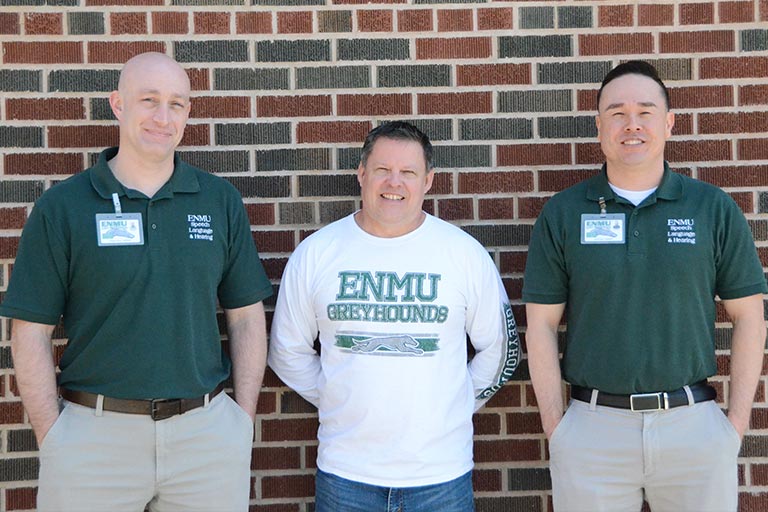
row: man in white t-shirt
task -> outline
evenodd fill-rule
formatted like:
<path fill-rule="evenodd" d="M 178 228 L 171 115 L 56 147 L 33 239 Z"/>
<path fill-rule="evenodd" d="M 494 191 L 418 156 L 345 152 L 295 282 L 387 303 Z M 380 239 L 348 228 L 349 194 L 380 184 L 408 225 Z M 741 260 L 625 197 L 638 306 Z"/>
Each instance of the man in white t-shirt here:
<path fill-rule="evenodd" d="M 285 383 L 318 408 L 320 421 L 316 487 L 316 512 L 370 512 L 400 509 L 416 512 L 464 512 L 474 510 L 472 488 L 472 414 L 511 377 L 519 361 L 519 339 L 509 302 L 495 266 L 487 251 L 467 233 L 422 211 L 423 201 L 433 182 L 432 147 L 427 136 L 407 122 L 389 122 L 370 131 L 364 144 L 358 174 L 362 197 L 362 209 L 310 235 L 293 253 L 284 272 L 272 328 L 269 364 Z M 467 363 L 467 334 L 474 350 L 474 357 Z M 319 337 L 321 352 L 315 351 L 314 340 Z"/>

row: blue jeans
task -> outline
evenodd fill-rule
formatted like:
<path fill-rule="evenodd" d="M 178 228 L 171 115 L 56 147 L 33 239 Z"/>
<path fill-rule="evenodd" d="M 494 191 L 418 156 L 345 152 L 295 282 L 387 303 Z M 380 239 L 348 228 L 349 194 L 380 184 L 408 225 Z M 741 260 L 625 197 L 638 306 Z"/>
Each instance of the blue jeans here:
<path fill-rule="evenodd" d="M 433 485 L 415 487 L 393 488 L 374 486 L 345 479 L 317 469 L 316 481 L 315 512 L 474 512 L 472 477 L 471 471 L 451 481 Z"/>

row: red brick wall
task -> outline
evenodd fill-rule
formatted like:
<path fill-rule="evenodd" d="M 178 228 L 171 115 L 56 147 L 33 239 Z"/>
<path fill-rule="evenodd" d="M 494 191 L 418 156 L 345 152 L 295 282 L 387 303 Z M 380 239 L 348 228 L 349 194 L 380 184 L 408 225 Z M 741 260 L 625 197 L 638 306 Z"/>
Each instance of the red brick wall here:
<path fill-rule="evenodd" d="M 764 266 L 768 261 L 768 0 L 631 1 L 627 0 L 447 2 L 391 0 L 0 0 L 0 284 L 6 287 L 24 220 L 43 189 L 88 165 L 97 151 L 117 142 L 117 128 L 105 102 L 122 62 L 136 53 L 155 49 L 175 57 L 189 70 L 196 96 L 182 149 L 187 160 L 230 179 L 242 192 L 266 268 L 276 286 L 289 253 L 305 235 L 360 206 L 352 171 L 363 136 L 379 121 L 402 118 L 414 120 L 435 140 L 438 175 L 426 209 L 465 228 L 485 243 L 500 268 L 521 327 L 526 321 L 520 295 L 529 229 L 548 196 L 594 173 L 602 159 L 594 134 L 594 94 L 604 73 L 624 58 L 654 60 L 670 88 L 677 122 L 667 153 L 675 169 L 724 188 L 736 199 L 752 225 Z M 550 510 L 545 443 L 524 361 L 515 378 L 475 417 L 477 510 Z M 314 410 L 268 373 L 260 402 L 253 462 L 252 510 L 274 512 L 307 512 L 312 499 L 317 420 Z M 33 509 L 37 469 L 36 448 L 17 393 L 8 343 L 8 322 L 3 320 L 0 342 L 0 511 Z M 768 510 L 768 378 L 763 376 L 739 462 L 742 511 Z M 719 375 L 714 378 L 722 395 L 728 389 L 728 324 L 718 324 Z M 65 340 L 57 329 L 57 355 Z"/>

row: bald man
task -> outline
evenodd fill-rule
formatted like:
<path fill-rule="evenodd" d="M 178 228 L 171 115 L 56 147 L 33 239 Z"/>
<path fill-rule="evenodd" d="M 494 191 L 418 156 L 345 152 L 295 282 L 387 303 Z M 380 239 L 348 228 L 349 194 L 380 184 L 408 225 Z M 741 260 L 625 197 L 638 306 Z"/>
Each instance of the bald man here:
<path fill-rule="evenodd" d="M 19 390 L 40 448 L 38 509 L 42 511 L 162 511 L 244 511 L 248 509 L 253 420 L 265 364 L 266 338 L 262 300 L 271 295 L 271 286 L 261 266 L 240 195 L 228 182 L 184 163 L 175 154 L 190 112 L 190 82 L 185 72 L 171 57 L 148 52 L 128 60 L 121 73 L 118 89 L 110 95 L 110 104 L 119 124 L 120 146 L 102 151 L 96 165 L 46 191 L 36 204 L 24 228 L 13 274 L 0 314 L 12 319 L 12 349 Z M 68 341 L 59 362 L 60 372 L 57 381 L 51 347 L 52 332 L 61 321 Z M 227 322 L 228 348 L 221 343 L 217 319 L 217 304 L 223 308 Z M 221 390 L 231 375 L 235 401 Z"/>

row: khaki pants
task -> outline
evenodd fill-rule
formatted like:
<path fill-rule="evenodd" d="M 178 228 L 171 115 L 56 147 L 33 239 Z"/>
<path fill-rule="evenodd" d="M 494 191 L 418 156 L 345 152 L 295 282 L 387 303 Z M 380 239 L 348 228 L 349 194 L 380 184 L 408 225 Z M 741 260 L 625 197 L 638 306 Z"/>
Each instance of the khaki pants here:
<path fill-rule="evenodd" d="M 147 416 L 100 411 L 64 401 L 64 406 L 60 416 L 43 441 L 40 451 L 41 468 L 39 477 L 38 510 L 53 512 L 119 511 L 142 512 L 147 504 L 152 512 L 218 512 L 247 512 L 250 493 L 250 464 L 253 435 L 253 423 L 246 413 L 224 393 L 220 393 L 206 406 L 157 422 Z"/>
<path fill-rule="evenodd" d="M 736 512 L 738 499 L 737 460 L 740 444 L 736 431 L 714 401 L 709 401 L 659 412 L 638 412 L 599 406 L 572 400 L 563 419 L 553 433 L 550 444 L 550 470 L 552 478 L 554 508 L 556 512 L 639 512 L 644 498 L 653 512 Z"/>

